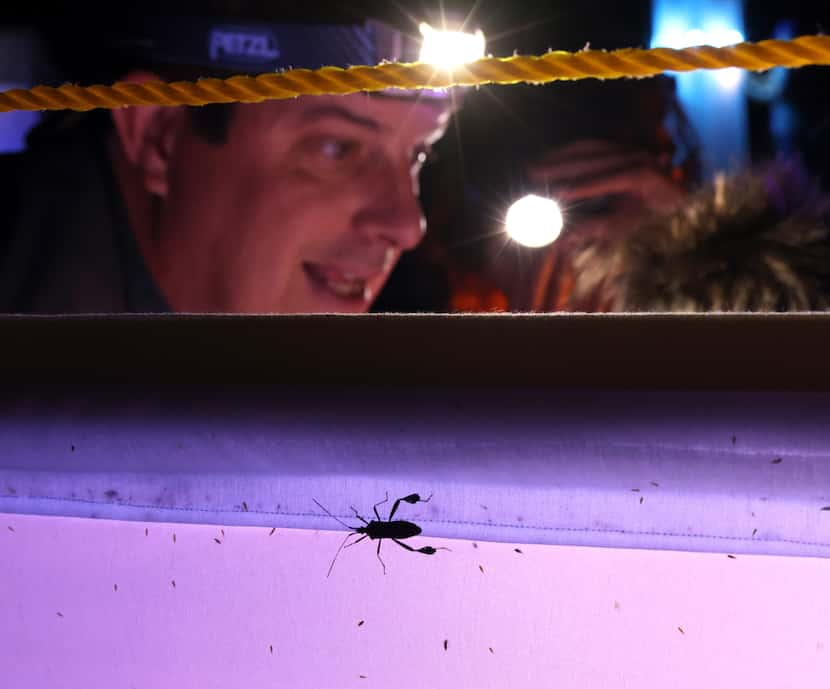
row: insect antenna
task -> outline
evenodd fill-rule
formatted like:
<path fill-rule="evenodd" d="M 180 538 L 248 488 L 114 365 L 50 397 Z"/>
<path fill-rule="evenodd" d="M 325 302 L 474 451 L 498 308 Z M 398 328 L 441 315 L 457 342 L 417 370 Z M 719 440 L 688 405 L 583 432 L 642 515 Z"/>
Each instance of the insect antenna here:
<path fill-rule="evenodd" d="M 329 577 L 339 554 L 346 544 L 349 538 L 350 538 L 356 534 L 352 533 L 347 534 L 337 551 L 331 563 L 327 574 L 327 578 Z"/>
<path fill-rule="evenodd" d="M 326 512 L 326 514 L 334 519 L 343 526 L 352 530 L 355 528 L 352 527 L 342 521 L 337 517 L 332 514 L 329 510 L 316 500 L 317 499 L 312 498 L 315 503 L 322 509 Z"/>

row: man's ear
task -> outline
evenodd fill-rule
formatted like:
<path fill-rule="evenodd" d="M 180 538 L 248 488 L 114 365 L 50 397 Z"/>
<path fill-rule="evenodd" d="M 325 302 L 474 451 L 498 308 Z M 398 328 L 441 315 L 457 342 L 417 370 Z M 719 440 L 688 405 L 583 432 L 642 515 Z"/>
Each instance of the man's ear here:
<path fill-rule="evenodd" d="M 169 187 L 168 176 L 171 157 L 185 121 L 187 111 L 182 107 L 152 106 L 133 106 L 111 110 L 119 147 L 147 192 L 160 196 L 166 196 Z M 162 80 L 156 75 L 148 72 L 135 71 L 128 74 L 124 80 L 139 83 Z"/>

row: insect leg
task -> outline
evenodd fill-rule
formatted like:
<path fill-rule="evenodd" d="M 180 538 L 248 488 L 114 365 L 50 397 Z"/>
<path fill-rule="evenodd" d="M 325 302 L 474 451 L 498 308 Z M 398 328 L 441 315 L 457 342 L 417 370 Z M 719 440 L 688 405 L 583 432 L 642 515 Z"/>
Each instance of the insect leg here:
<path fill-rule="evenodd" d="M 363 522 L 364 524 L 368 525 L 368 523 L 357 511 L 353 506 L 350 506 L 350 508 L 354 513 L 356 518 L 357 518 Z"/>
<path fill-rule="evenodd" d="M 383 572 L 385 576 L 386 573 L 386 569 L 385 564 L 381 557 L 380 556 L 380 550 L 382 542 L 382 538 L 378 542 L 377 553 L 377 557 L 379 561 L 380 561 L 383 568 Z"/>
<path fill-rule="evenodd" d="M 400 546 L 409 551 L 414 552 L 418 552 L 424 554 L 433 555 L 439 550 L 445 550 L 450 551 L 450 549 L 445 547 L 441 547 L 437 548 L 430 546 L 425 546 L 421 548 L 416 549 L 402 542 L 397 539 L 392 538 L 392 540 Z"/>
<path fill-rule="evenodd" d="M 378 521 L 382 521 L 382 520 L 377 510 L 377 507 L 382 504 L 383 504 L 388 501 L 388 492 L 386 492 L 384 500 L 377 503 L 373 506 L 373 509 Z"/>
<path fill-rule="evenodd" d="M 365 534 L 355 541 L 352 542 L 345 546 L 346 547 L 350 547 L 354 545 L 355 545 L 363 540 L 368 537 L 368 534 Z"/>
<path fill-rule="evenodd" d="M 401 501 L 404 501 L 410 504 L 415 504 L 419 502 L 429 502 L 433 496 L 433 493 L 426 499 L 421 499 L 418 493 L 414 493 L 402 498 L 396 500 L 391 511 L 390 512 L 389 521 L 391 521 L 398 508 Z"/>

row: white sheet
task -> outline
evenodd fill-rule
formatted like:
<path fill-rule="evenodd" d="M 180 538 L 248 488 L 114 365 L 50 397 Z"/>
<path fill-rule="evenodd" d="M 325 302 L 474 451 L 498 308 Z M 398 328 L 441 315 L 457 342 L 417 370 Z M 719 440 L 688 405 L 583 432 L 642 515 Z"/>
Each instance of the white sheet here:
<path fill-rule="evenodd" d="M 373 519 L 372 507 L 388 490 L 390 502 L 378 508 L 383 519 L 393 499 L 415 492 L 433 498 L 428 504 L 402 505 L 395 518 L 416 521 L 428 536 L 491 541 L 830 557 L 830 505 L 830 394 L 644 392 L 317 388 L 113 388 L 34 388 L 5 396 L 0 419 L 0 508 L 1 512 L 131 520 L 325 529 L 342 528 L 313 505 L 314 497 L 347 522 L 359 525 L 348 508 L 353 504 L 366 519 Z"/>

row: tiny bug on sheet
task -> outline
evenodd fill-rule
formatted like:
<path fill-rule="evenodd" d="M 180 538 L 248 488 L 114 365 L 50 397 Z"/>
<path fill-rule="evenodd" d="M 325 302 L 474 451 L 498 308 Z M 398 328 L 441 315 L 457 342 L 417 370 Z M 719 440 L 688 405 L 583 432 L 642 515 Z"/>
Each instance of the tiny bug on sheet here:
<path fill-rule="evenodd" d="M 387 492 L 385 499 L 375 504 L 372 508 L 377 519 L 370 522 L 363 518 L 354 507 L 350 507 L 356 518 L 363 522 L 365 526 L 357 527 L 352 527 L 337 518 L 324 506 L 314 499 L 314 503 L 339 523 L 352 531 L 342 542 L 333 559 L 326 577 L 330 575 L 340 551 L 345 547 L 349 547 L 355 545 L 368 537 L 372 540 L 378 540 L 377 557 L 383 568 L 384 575 L 387 567 L 380 556 L 380 549 L 384 539 L 391 540 L 408 551 L 431 555 L 435 554 L 439 550 L 451 550 L 447 548 L 437 548 L 430 546 L 426 546 L 416 549 L 400 541 L 420 534 L 422 530 L 417 524 L 402 520 L 392 520 L 401 502 L 412 504 L 431 501 L 432 495 L 425 499 L 421 499 L 418 493 L 414 493 L 396 500 L 393 505 L 387 521 L 382 520 L 377 510 L 378 506 L 389 501 Z M 347 541 L 356 534 L 361 534 L 361 537 L 347 545 Z"/>

